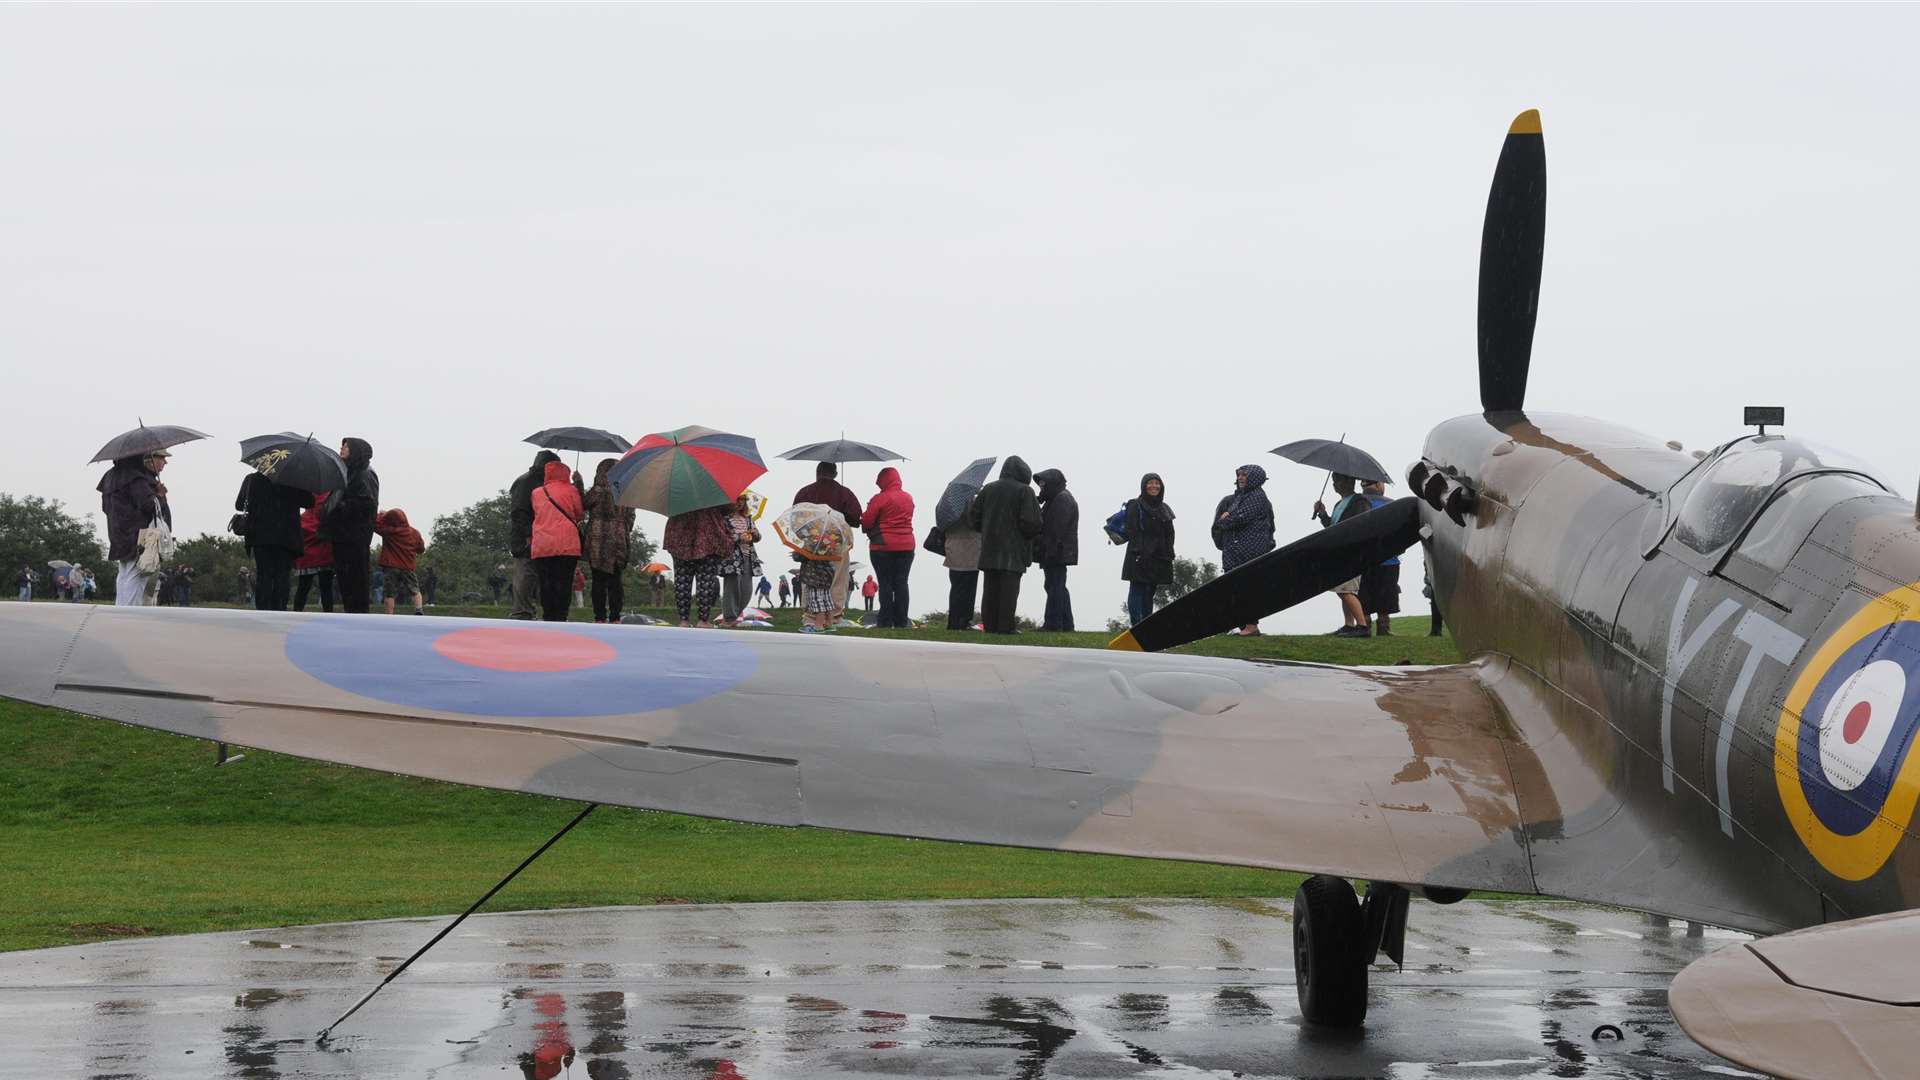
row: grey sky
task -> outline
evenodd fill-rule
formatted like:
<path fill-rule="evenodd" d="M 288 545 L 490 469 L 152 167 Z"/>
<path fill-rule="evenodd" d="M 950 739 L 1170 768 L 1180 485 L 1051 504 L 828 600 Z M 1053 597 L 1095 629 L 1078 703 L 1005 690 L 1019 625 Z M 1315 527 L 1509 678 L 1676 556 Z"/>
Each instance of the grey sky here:
<path fill-rule="evenodd" d="M 1125 595 L 1097 526 L 1151 468 L 1166 476 L 1185 554 L 1214 558 L 1205 519 L 1242 462 L 1265 463 L 1284 541 L 1302 530 L 1321 477 L 1265 453 L 1290 438 L 1346 433 L 1400 473 L 1438 419 L 1474 409 L 1474 298 L 1481 213 L 1505 124 L 1524 107 L 1543 110 L 1550 179 L 1546 271 L 1529 406 L 1608 417 L 1694 447 L 1735 435 L 1743 403 L 1786 403 L 1793 430 L 1873 460 L 1904 493 L 1916 487 L 1908 386 L 1916 273 L 1916 13 L 1911 7 L 1056 7 L 1008 6 L 400 7 L 0 7 L 0 351 L 6 356 L 0 491 L 46 494 L 97 511 L 91 452 L 136 418 L 201 427 L 220 439 L 182 448 L 167 476 L 182 531 L 219 531 L 242 473 L 232 439 L 287 428 L 370 439 L 385 498 L 423 523 L 503 487 L 534 452 L 516 440 L 540 427 L 580 422 L 638 435 L 694 422 L 756 435 L 765 454 L 842 432 L 898 448 L 925 527 L 941 484 L 974 456 L 1012 453 L 1066 472 L 1083 508 L 1082 564 L 1072 578 L 1081 628 L 1100 628 Z M 945 572 L 923 552 L 913 573 L 914 613 L 946 606 Z M 1268 629 L 1332 628 L 1332 600 L 1268 620 Z M 782 506 L 811 467 L 781 462 L 758 486 Z M 854 490 L 871 495 L 873 467 L 852 468 Z M 1041 614 L 1037 572 L 1021 612 Z M 1410 567 L 1404 606 L 1424 610 Z"/>

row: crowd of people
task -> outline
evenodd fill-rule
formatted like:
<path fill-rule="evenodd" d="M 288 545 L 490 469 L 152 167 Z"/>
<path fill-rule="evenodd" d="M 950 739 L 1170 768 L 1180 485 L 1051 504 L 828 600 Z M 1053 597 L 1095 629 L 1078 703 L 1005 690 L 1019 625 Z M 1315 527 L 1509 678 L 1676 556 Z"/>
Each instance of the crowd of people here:
<path fill-rule="evenodd" d="M 915 527 L 916 504 L 898 467 L 880 468 L 872 497 L 864 501 L 839 481 L 837 465 L 826 461 L 791 501 L 833 514 L 841 527 L 866 535 L 872 572 L 854 582 L 851 542 L 824 559 L 792 553 L 796 565 L 778 574 L 778 604 L 802 609 L 804 633 L 828 633 L 843 624 L 850 595 L 857 592 L 874 628 L 911 628 L 909 575 L 918 550 L 938 555 L 948 573 L 947 629 L 981 629 L 994 634 L 1017 633 L 1015 606 L 1025 572 L 1037 564 L 1045 582 L 1044 632 L 1072 632 L 1076 624 L 1067 576 L 1079 560 L 1080 508 L 1061 469 L 1034 471 L 1019 456 L 1008 456 L 997 477 L 924 535 Z M 427 542 L 401 508 L 382 509 L 370 443 L 349 437 L 338 448 L 347 478 L 338 491 L 313 493 L 279 483 L 261 471 L 247 474 L 236 496 L 231 530 L 243 537 L 254 567 L 242 573 L 241 587 L 259 610 L 304 610 L 315 591 L 322 610 L 367 613 L 378 603 L 391 615 L 405 602 L 419 615 L 432 600 L 436 575 L 418 567 Z M 508 488 L 508 557 L 487 578 L 496 604 L 507 594 L 512 619 L 567 621 L 570 607 L 591 606 L 595 623 L 621 622 L 625 607 L 624 575 L 631 559 L 636 510 L 619 504 L 610 477 L 615 460 L 600 461 L 589 486 L 551 450 L 542 450 Z M 757 625 L 776 588 L 757 552 L 763 537 L 745 493 L 731 503 L 671 515 L 661 545 L 673 560 L 673 606 L 681 626 Z M 192 568 L 165 564 L 172 517 L 162 476 L 170 455 L 162 450 L 116 461 L 99 483 L 119 604 L 191 603 Z M 1160 474 L 1146 473 L 1135 495 L 1104 521 L 1105 537 L 1124 548 L 1120 578 L 1128 583 L 1127 611 L 1132 623 L 1148 618 L 1174 579 L 1176 518 Z M 1228 573 L 1275 549 L 1275 517 L 1261 465 L 1238 467 L 1231 490 L 1214 508 L 1209 533 Z M 1344 621 L 1338 636 L 1388 635 L 1400 602 L 1397 557 L 1337 586 Z M 1386 504 L 1385 483 L 1334 475 L 1335 505 L 1315 501 L 1312 514 L 1326 528 Z M 23 599 L 30 597 L 35 572 L 23 565 L 17 582 Z M 664 582 L 657 573 L 650 580 L 655 606 L 662 605 Z M 85 572 L 64 573 L 83 598 Z M 1255 636 L 1257 621 L 1230 632 Z M 374 538 L 381 539 L 376 566 L 369 555 Z"/>

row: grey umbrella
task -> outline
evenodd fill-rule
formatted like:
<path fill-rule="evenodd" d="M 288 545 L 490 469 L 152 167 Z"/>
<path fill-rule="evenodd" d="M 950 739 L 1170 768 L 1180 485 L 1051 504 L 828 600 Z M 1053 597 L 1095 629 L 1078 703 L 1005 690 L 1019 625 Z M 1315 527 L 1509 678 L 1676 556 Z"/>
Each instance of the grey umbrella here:
<path fill-rule="evenodd" d="M 1366 452 L 1343 441 L 1310 438 L 1295 441 L 1276 448 L 1271 453 L 1301 464 L 1335 473 L 1352 476 L 1362 481 L 1385 481 L 1390 479 L 1389 475 L 1376 459 Z"/>
<path fill-rule="evenodd" d="M 975 460 L 950 481 L 942 493 L 935 509 L 935 523 L 943 530 L 951 528 L 966 512 L 973 498 L 982 488 L 997 458 L 991 456 Z"/>
<path fill-rule="evenodd" d="M 626 453 L 631 447 L 630 441 L 608 430 L 577 426 L 565 426 L 545 429 L 527 437 L 523 442 L 549 449 L 583 452 Z"/>
<path fill-rule="evenodd" d="M 346 464 L 336 450 L 327 444 L 316 442 L 310 434 L 303 436 L 291 431 L 257 436 L 241 441 L 240 460 L 275 482 L 309 492 L 335 491 L 343 488 L 347 480 Z"/>
<path fill-rule="evenodd" d="M 808 444 L 791 449 L 776 456 L 782 459 L 804 461 L 835 462 L 907 460 L 905 456 L 878 445 L 849 440 L 843 437 L 836 440 Z"/>
<path fill-rule="evenodd" d="M 142 421 L 141 426 L 111 438 L 88 463 L 118 460 L 131 457 L 139 457 L 180 444 L 211 437 L 205 433 L 188 427 L 167 425 L 147 426 Z"/>

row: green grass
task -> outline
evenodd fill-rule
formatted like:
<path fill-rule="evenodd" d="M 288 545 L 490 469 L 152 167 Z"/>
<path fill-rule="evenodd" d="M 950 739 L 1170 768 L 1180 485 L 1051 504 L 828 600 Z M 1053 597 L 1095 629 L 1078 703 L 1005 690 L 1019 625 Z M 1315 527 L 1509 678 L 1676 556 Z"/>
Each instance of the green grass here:
<path fill-rule="evenodd" d="M 144 934 L 194 932 L 459 911 L 579 810 L 575 803 L 392 776 L 254 751 L 242 761 L 216 769 L 211 744 L 41 708 L 0 701 L 0 950 L 69 944 Z M 1230 867 L 977 846 L 739 824 L 603 807 L 491 902 L 487 910 L 678 902 L 985 897 L 1285 897 L 1298 875 Z M 1427 638 L 1425 620 L 1409 618 L 1402 637 L 1366 641 L 1310 637 L 1214 638 L 1182 650 L 1222 656 L 1266 656 L 1348 663 L 1448 662 L 1456 658 L 1450 638 Z M 886 631 L 875 635 L 1097 648 L 1107 634 L 1024 634 L 1011 640 L 942 631 Z M 439 608 L 435 614 L 503 615 L 499 608 Z"/>

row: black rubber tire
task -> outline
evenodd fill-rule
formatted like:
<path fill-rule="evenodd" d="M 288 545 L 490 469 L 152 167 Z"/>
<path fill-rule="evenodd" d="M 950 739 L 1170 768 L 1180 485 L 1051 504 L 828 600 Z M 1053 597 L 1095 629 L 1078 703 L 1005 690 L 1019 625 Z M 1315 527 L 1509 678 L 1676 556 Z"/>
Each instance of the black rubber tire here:
<path fill-rule="evenodd" d="M 1296 892 L 1293 923 L 1296 982 L 1302 1015 L 1309 1023 L 1331 1027 L 1354 1027 L 1363 1023 L 1367 1012 L 1367 959 L 1360 956 L 1359 940 L 1363 927 L 1360 905 L 1352 885 L 1344 878 L 1317 874 L 1307 879 Z"/>

